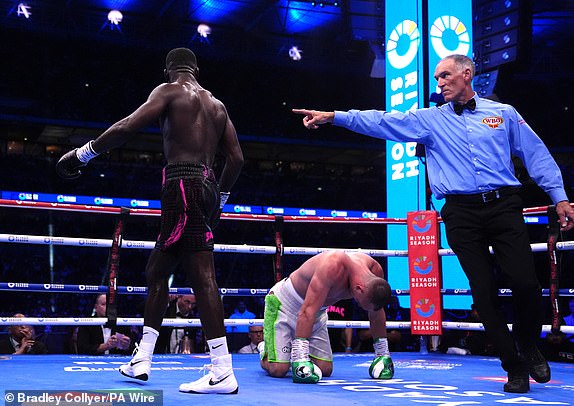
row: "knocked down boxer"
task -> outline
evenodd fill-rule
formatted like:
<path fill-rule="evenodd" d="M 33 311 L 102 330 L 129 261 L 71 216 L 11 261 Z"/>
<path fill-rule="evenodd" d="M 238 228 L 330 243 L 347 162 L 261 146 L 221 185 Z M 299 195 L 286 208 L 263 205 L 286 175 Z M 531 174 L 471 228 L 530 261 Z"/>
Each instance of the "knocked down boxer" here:
<path fill-rule="evenodd" d="M 293 383 L 316 383 L 324 376 L 331 376 L 333 369 L 333 357 L 327 327 L 327 307 L 340 300 L 353 298 L 369 315 L 370 327 L 374 342 L 375 357 L 369 369 L 370 376 L 377 379 L 391 379 L 394 374 L 394 366 L 388 348 L 386 326 L 386 316 L 383 308 L 392 295 L 388 282 L 383 277 L 383 270 L 380 264 L 368 255 L 360 253 L 346 253 L 342 251 L 326 251 L 311 258 L 286 278 L 276 284 L 265 298 L 264 327 L 264 342 L 260 343 L 261 367 L 274 377 L 284 377 L 291 367 Z"/>

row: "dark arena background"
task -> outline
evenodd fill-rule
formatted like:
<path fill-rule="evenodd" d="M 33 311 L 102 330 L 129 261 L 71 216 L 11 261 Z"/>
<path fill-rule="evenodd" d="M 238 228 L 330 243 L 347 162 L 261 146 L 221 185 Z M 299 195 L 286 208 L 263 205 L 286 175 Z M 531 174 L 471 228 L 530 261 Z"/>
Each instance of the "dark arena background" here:
<path fill-rule="evenodd" d="M 248 208 L 266 207 L 267 221 L 239 221 L 224 216 L 215 232 L 217 281 L 222 293 L 226 319 L 244 305 L 251 314 L 248 324 L 259 325 L 263 316 L 263 297 L 280 273 L 287 275 L 309 257 L 304 247 L 357 248 L 374 252 L 387 249 L 386 223 L 284 221 L 268 208 L 292 208 L 339 213 L 386 213 L 386 143 L 329 125 L 309 133 L 291 108 L 311 108 L 320 110 L 385 109 L 384 35 L 385 1 L 193 0 L 75 0 L 31 1 L 0 0 L 0 255 L 0 339 L 8 339 L 9 318 L 20 312 L 33 321 L 36 339 L 46 345 L 48 355 L 0 355 L 0 391 L 162 390 L 164 405 L 190 400 L 216 404 L 271 404 L 317 403 L 369 405 L 373 404 L 574 404 L 574 344 L 572 331 L 557 344 L 546 330 L 538 343 L 552 366 L 552 380 L 545 384 L 532 383 L 528 395 L 511 395 L 501 390 L 507 376 L 486 343 L 475 353 L 467 349 L 470 338 L 484 333 L 463 326 L 476 321 L 470 308 L 443 309 L 443 319 L 453 325 L 440 336 L 421 339 L 400 323 L 409 322 L 409 310 L 393 302 L 386 311 L 393 335 L 391 346 L 396 372 L 393 381 L 370 380 L 367 370 L 373 354 L 362 322 L 367 316 L 352 302 L 341 319 L 354 322 L 352 349 L 335 353 L 335 374 L 316 385 L 294 385 L 290 379 L 269 378 L 260 368 L 258 355 L 233 354 L 240 391 L 235 398 L 179 394 L 178 384 L 197 379 L 202 366 L 209 361 L 198 329 L 195 353 L 154 356 L 151 379 L 147 383 L 129 381 L 116 372 L 129 354 L 95 356 L 79 353 L 75 340 L 76 320 L 93 317 L 95 291 L 108 292 L 110 245 L 119 215 L 93 211 L 91 206 L 106 206 L 106 199 L 125 199 L 130 209 L 159 200 L 164 157 L 159 127 L 149 127 L 122 146 L 91 161 L 77 181 L 59 179 L 54 165 L 65 152 L 82 145 L 137 108 L 162 80 L 166 53 L 174 47 L 189 47 L 198 55 L 199 83 L 224 103 L 237 130 L 246 163 L 228 202 L 234 214 L 250 213 Z M 513 105 L 540 136 L 559 165 L 570 201 L 574 201 L 574 68 L 574 0 L 474 0 L 473 6 L 474 57 L 481 80 L 479 94 Z M 129 249 L 122 249 L 117 270 L 117 318 L 142 320 L 144 296 L 137 288 L 146 286 L 144 271 L 151 242 L 158 236 L 159 216 L 137 215 L 124 218 L 122 237 Z M 574 312 L 574 253 L 560 252 L 559 309 L 564 317 Z M 552 204 L 517 161 L 516 168 L 526 208 Z M 553 307 L 549 296 L 551 269 L 545 249 L 534 257 L 544 296 L 545 325 L 551 324 Z M 248 342 L 246 333 L 228 325 L 228 342 L 233 353 Z M 549 232 L 545 221 L 528 225 L 533 243 L 545 243 Z M 25 204 L 43 199 L 55 203 L 44 208 Z M 175 274 L 172 287 L 186 287 L 181 275 Z M 140 337 L 141 323 L 131 328 L 134 341 Z M 72 199 L 82 196 L 100 199 L 87 204 Z M 81 203 L 78 210 L 67 210 L 68 203 Z M 282 247 L 296 247 L 279 256 Z M 496 26 L 513 20 L 508 29 Z M 502 295 L 501 302 L 510 304 L 509 296 Z M 385 269 L 386 257 L 377 257 Z M 571 231 L 562 238 L 573 240 Z"/>

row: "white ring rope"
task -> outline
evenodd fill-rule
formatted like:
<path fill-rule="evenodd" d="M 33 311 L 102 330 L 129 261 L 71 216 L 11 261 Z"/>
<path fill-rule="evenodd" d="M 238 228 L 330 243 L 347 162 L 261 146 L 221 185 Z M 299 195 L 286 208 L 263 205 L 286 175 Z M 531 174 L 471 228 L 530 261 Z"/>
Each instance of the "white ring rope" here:
<path fill-rule="evenodd" d="M 9 243 L 17 243 L 43 245 L 77 246 L 82 247 L 97 247 L 108 248 L 112 246 L 112 239 L 80 238 L 14 234 L 0 234 L 0 242 Z M 408 256 L 408 250 L 386 250 L 351 248 L 329 248 L 307 247 L 283 247 L 283 254 L 288 255 L 308 255 L 312 256 L 328 250 L 338 250 L 346 252 L 362 252 L 375 257 L 404 257 Z M 226 253 L 267 254 L 276 254 L 277 248 L 273 246 L 249 245 L 215 244 L 214 252 Z M 120 248 L 143 249 L 153 249 L 156 243 L 151 241 L 123 240 Z M 560 251 L 570 250 L 574 250 L 574 241 L 556 242 L 556 249 Z M 547 243 L 533 243 L 531 246 L 533 252 L 547 252 Z M 450 249 L 439 249 L 439 256 L 451 256 L 455 253 Z M 489 248 L 492 254 L 492 247 Z"/>
<path fill-rule="evenodd" d="M 0 291 L 20 291 L 40 293 L 107 293 L 109 288 L 107 286 L 89 285 L 79 284 L 81 285 L 69 284 L 46 283 L 11 282 L 0 282 Z M 219 292 L 221 296 L 263 296 L 267 294 L 270 289 L 252 288 L 220 288 Z M 118 294 L 138 294 L 143 295 L 147 294 L 147 287 L 137 286 L 116 286 Z M 441 288 L 440 293 L 444 295 L 460 295 L 465 296 L 470 295 L 470 289 L 447 289 Z M 188 287 L 169 287 L 169 293 L 183 295 L 190 294 L 194 294 L 193 289 Z M 396 296 L 402 296 L 410 295 L 410 289 L 392 289 Z M 558 289 L 561 296 L 574 296 L 574 288 L 567 289 Z M 511 296 L 513 290 L 506 288 L 498 290 L 500 296 Z M 550 288 L 541 289 L 543 296 L 549 296 Z"/>
<path fill-rule="evenodd" d="M 62 318 L 44 318 L 28 317 L 22 318 L 8 317 L 0 318 L 0 325 L 32 325 L 37 326 L 48 325 L 69 326 L 92 325 L 103 325 L 107 323 L 108 318 L 96 318 L 84 317 L 76 318 L 72 317 Z M 443 321 L 442 328 L 453 330 L 461 330 L 484 331 L 483 323 L 453 322 Z M 183 327 L 201 327 L 200 319 L 163 318 L 162 326 Z M 337 328 L 370 328 L 369 321 L 342 321 L 329 320 L 326 327 Z M 224 319 L 225 326 L 259 326 L 263 325 L 263 319 Z M 117 320 L 117 325 L 124 326 L 143 326 L 143 318 L 123 318 L 119 317 Z M 388 329 L 410 329 L 411 323 L 407 321 L 405 322 L 387 321 L 386 325 Z M 574 326 L 560 326 L 560 331 L 567 334 L 574 334 Z M 551 326 L 549 325 L 544 325 L 541 332 L 551 332 Z M 512 324 L 508 324 L 509 329 L 512 330 Z"/>
<path fill-rule="evenodd" d="M 24 291 L 38 293 L 86 293 L 90 294 L 103 293 L 108 293 L 109 286 L 86 285 L 82 284 L 78 285 L 70 284 L 14 282 L 13 282 L 0 282 L 0 291 Z M 220 288 L 219 293 L 223 296 L 263 296 L 267 294 L 270 289 L 252 288 Z M 147 294 L 147 287 L 133 286 L 116 286 L 117 294 L 138 294 L 143 295 Z M 194 294 L 193 288 L 188 287 L 169 287 L 169 294 L 176 294 L 183 295 Z M 461 291 L 461 295 L 465 291 Z M 401 291 L 396 294 L 403 292 Z"/>
<path fill-rule="evenodd" d="M 93 247 L 108 248 L 113 244 L 111 239 L 80 238 L 66 237 L 59 237 L 35 235 L 7 234 L 0 234 L 0 242 L 42 245 L 76 246 L 81 247 Z M 386 250 L 351 248 L 324 248 L 302 247 L 284 247 L 283 254 L 292 255 L 315 255 L 324 251 L 333 250 L 339 250 L 347 252 L 362 252 L 372 256 L 384 257 L 407 256 L 408 250 Z M 278 249 L 274 246 L 246 245 L 215 244 L 214 252 L 227 253 L 264 254 L 276 254 Z M 155 246 L 155 242 L 149 241 L 139 241 L 123 240 L 121 244 L 121 248 L 141 249 L 153 249 Z"/>

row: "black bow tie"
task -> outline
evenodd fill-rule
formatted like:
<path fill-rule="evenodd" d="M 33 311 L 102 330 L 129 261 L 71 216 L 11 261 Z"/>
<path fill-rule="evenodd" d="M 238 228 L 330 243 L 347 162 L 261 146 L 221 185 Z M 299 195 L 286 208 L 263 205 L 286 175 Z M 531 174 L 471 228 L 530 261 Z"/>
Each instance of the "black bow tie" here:
<path fill-rule="evenodd" d="M 455 113 L 458 115 L 461 115 L 464 109 L 465 108 L 466 108 L 471 111 L 474 111 L 476 107 L 476 102 L 474 98 L 471 98 L 467 103 L 463 104 L 455 104 L 453 105 Z"/>

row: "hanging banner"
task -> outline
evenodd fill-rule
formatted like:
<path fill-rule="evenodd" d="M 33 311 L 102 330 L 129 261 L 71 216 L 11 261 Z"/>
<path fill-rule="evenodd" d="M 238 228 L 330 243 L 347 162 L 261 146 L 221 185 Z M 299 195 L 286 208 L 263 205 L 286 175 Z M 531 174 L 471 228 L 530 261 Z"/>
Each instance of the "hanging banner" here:
<path fill-rule="evenodd" d="M 452 54 L 463 54 L 473 59 L 472 8 L 472 0 L 428 0 L 428 25 L 427 40 L 429 52 L 428 58 L 429 70 L 428 80 L 430 92 L 440 92 L 437 81 L 434 77 L 435 67 L 442 58 Z M 444 289 L 470 289 L 468 281 L 456 256 L 443 256 L 442 261 L 442 268 L 448 271 L 444 277 L 443 283 Z M 472 302 L 471 296 L 455 295 L 448 295 L 443 298 L 444 308 L 453 309 L 469 309 Z M 431 208 L 440 212 L 445 200 L 436 200 L 433 194 L 431 198 L 432 204 Z M 441 225 L 441 240 L 444 248 L 450 248 L 443 225 Z"/>
<path fill-rule="evenodd" d="M 410 287 L 411 333 L 421 335 L 442 335 L 442 304 L 441 291 L 441 264 L 438 253 L 439 245 L 439 232 L 437 211 L 417 211 L 407 213 L 408 247 L 409 279 Z"/>
<path fill-rule="evenodd" d="M 423 87 L 424 77 L 422 45 L 423 38 L 421 29 L 422 7 L 422 0 L 386 0 L 385 7 L 386 110 L 405 112 L 423 107 Z M 416 155 L 416 142 L 401 143 L 386 141 L 386 162 L 387 218 L 405 218 L 407 211 L 426 210 L 426 198 L 425 169 Z M 395 289 L 408 289 L 408 267 L 406 258 L 396 258 L 387 258 L 387 264 L 389 283 Z M 406 249 L 407 233 L 404 225 L 387 225 L 387 249 L 402 250 Z M 408 298 L 398 297 L 402 307 L 407 307 Z"/>

